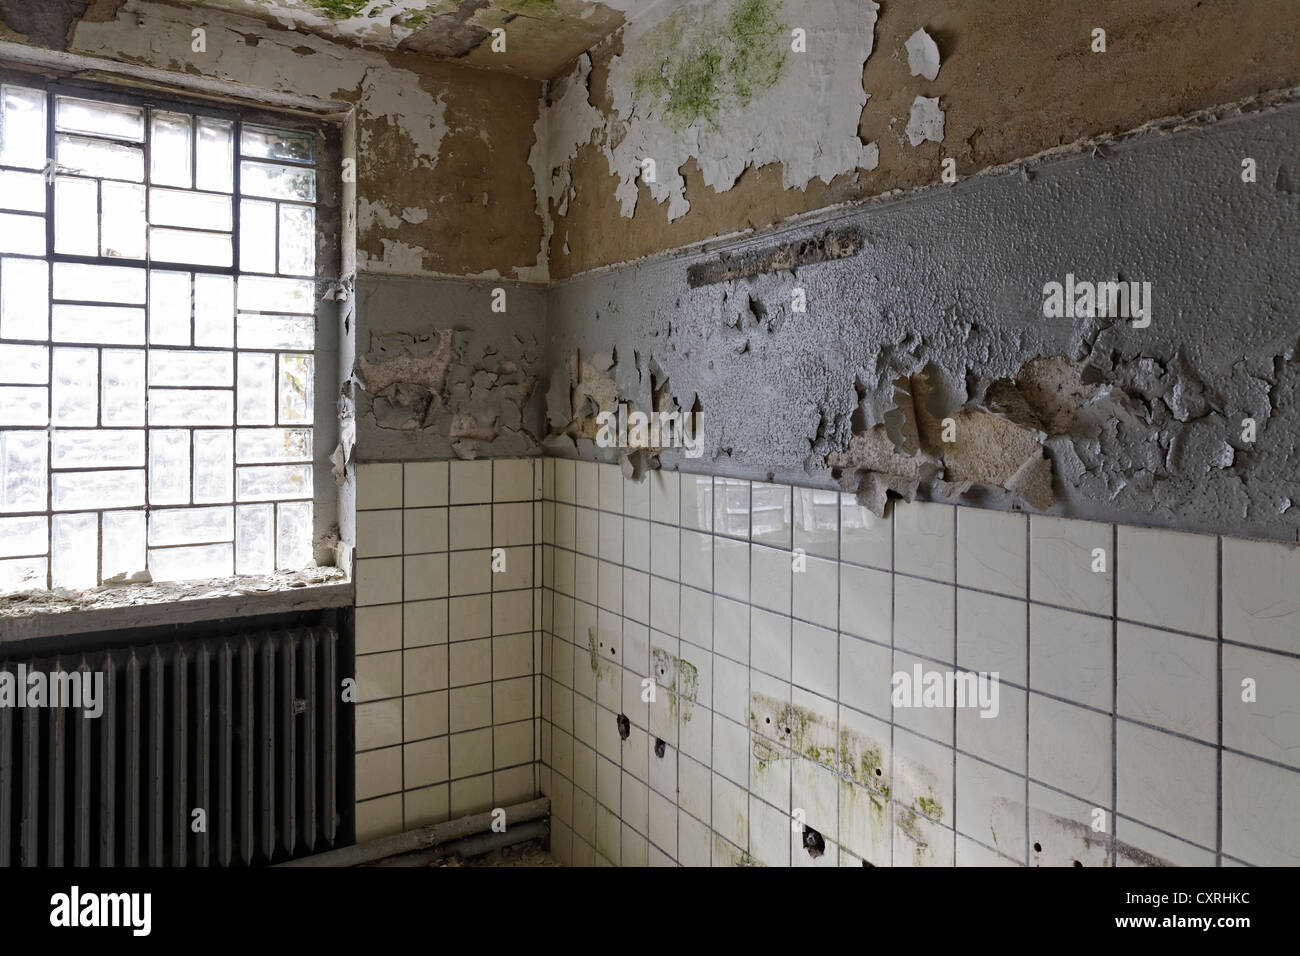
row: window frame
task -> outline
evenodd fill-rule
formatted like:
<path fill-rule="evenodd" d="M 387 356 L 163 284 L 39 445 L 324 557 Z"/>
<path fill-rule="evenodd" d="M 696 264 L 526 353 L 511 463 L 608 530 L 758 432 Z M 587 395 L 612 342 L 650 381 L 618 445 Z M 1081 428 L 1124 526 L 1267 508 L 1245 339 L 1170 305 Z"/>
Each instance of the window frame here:
<path fill-rule="evenodd" d="M 4 254 L 48 263 L 47 303 L 54 303 L 54 267 L 59 263 L 138 268 L 146 278 L 146 310 L 151 270 L 232 277 L 270 275 L 313 283 L 314 293 L 314 329 L 311 421 L 313 436 L 311 497 L 312 529 L 314 565 L 322 567 L 335 565 L 335 551 L 328 543 L 337 530 L 339 497 L 330 459 L 339 437 L 340 341 L 348 334 L 341 324 L 349 301 L 334 294 L 342 285 L 340 277 L 343 255 L 341 158 L 343 130 L 338 118 L 155 89 L 151 87 L 118 86 L 60 76 L 42 76 L 0 66 L 0 83 L 43 91 L 46 97 L 45 158 L 48 165 L 55 155 L 58 95 L 144 108 L 145 138 L 134 145 L 143 151 L 145 204 L 148 211 L 150 189 L 167 187 L 150 183 L 151 111 L 167 111 L 231 122 L 233 141 L 231 200 L 231 263 L 228 267 L 153 260 L 149 245 L 142 260 L 58 252 L 54 244 L 57 166 L 45 183 L 45 250 L 43 255 Z M 241 133 L 245 125 L 266 125 L 308 134 L 313 138 L 315 161 L 309 167 L 316 173 L 314 274 L 302 277 L 240 271 L 241 200 L 260 198 L 240 195 Z M 3 427 L 5 431 L 30 431 L 47 433 L 45 510 L 3 514 L 46 519 L 46 581 L 37 590 L 53 588 L 53 521 L 56 515 L 84 513 L 80 510 L 53 509 L 53 424 Z M 206 507 L 192 501 L 186 505 L 155 505 L 150 501 L 148 485 L 148 435 L 155 427 L 148 418 L 148 380 L 146 376 L 144 430 L 146 437 L 145 504 L 129 507 L 88 509 L 97 515 L 97 583 L 103 579 L 103 514 L 108 511 L 141 511 L 146 517 L 146 537 L 151 512 L 167 507 Z M 285 350 L 241 349 L 233 339 L 228 351 L 237 367 L 240 351 L 270 351 L 278 355 Z M 55 346 L 52 326 L 43 345 L 51 362 Z M 191 345 L 182 348 L 200 353 L 206 349 L 192 345 L 196 313 L 190 312 Z M 237 488 L 232 484 L 230 501 L 211 507 L 238 507 Z M 147 366 L 151 349 L 169 347 L 150 343 L 147 336 L 142 348 Z M 96 213 L 101 231 L 105 216 L 101 196 Z M 230 425 L 232 442 L 239 426 L 237 420 Z M 197 426 L 188 425 L 192 447 Z M 53 380 L 52 364 L 47 373 L 47 388 Z M 243 578 L 233 565 L 230 579 Z M 196 164 L 196 151 L 191 147 L 191 165 Z M 98 343 L 94 347 L 102 350 L 115 346 Z M 59 343 L 60 347 L 76 347 L 77 343 Z M 151 548 L 146 541 L 146 568 Z"/>

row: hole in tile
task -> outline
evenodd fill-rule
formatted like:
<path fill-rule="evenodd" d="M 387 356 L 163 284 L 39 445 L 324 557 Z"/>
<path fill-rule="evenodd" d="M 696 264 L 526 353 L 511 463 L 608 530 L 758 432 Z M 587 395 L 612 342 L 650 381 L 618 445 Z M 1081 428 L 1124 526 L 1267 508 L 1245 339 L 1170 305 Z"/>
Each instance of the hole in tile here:
<path fill-rule="evenodd" d="M 654 749 L 655 757 L 664 758 L 666 751 L 666 742 L 661 738 L 656 738 Z"/>
<path fill-rule="evenodd" d="M 630 733 L 630 719 L 625 715 L 619 714 L 616 719 L 619 734 L 622 740 L 628 740 Z"/>
<path fill-rule="evenodd" d="M 825 841 L 821 834 L 812 827 L 805 825 L 803 829 L 803 844 L 810 857 L 815 859 L 822 856 L 825 852 Z"/>
<path fill-rule="evenodd" d="M 1080 861 L 1076 859 L 1077 860 L 1073 860 L 1073 866 L 1076 867 L 1083 867 L 1083 865 Z"/>
<path fill-rule="evenodd" d="M 862 867 L 867 867 L 874 868 L 874 864 L 869 863 L 868 861 L 864 859 L 861 862 Z"/>
<path fill-rule="evenodd" d="M 1040 843 L 1036 842 L 1033 845 L 1033 850 L 1037 853 L 1041 852 L 1042 848 Z"/>

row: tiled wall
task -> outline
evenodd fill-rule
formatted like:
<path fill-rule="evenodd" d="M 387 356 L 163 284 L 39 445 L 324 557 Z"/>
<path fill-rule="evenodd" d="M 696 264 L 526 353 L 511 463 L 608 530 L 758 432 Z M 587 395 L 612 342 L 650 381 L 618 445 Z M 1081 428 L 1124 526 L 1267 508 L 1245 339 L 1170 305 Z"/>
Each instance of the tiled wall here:
<path fill-rule="evenodd" d="M 357 837 L 360 841 L 528 799 L 537 794 L 538 717 L 541 597 L 534 572 L 540 560 L 540 459 L 502 460 L 360 464 L 357 477 L 356 614 L 356 751 Z M 504 564 L 493 571 L 493 552 L 503 548 Z"/>
<path fill-rule="evenodd" d="M 1007 865 L 1300 864 L 1300 581 L 1300 551 L 1283 545 L 933 504 L 900 505 L 883 521 L 834 492 L 660 471 L 635 484 L 615 467 L 547 458 L 543 466 L 542 789 L 553 799 L 552 850 L 561 861 L 579 864 Z M 920 664 L 924 671 L 996 671 L 1000 675 L 998 716 L 983 718 L 975 707 L 894 707 L 890 676 Z M 813 858 L 797 818 L 821 834 L 826 851 Z"/>

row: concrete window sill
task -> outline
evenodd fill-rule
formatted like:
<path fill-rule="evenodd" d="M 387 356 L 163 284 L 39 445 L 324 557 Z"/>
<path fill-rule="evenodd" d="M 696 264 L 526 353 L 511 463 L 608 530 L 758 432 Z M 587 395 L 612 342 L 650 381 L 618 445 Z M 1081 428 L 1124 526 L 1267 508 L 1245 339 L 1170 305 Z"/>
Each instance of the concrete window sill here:
<path fill-rule="evenodd" d="M 243 617 L 352 606 L 355 588 L 344 572 L 335 568 L 316 568 L 298 572 L 282 572 L 265 576 L 244 576 L 215 580 L 119 585 L 77 592 L 41 591 L 0 596 L 0 646 L 39 638 L 131 628 L 222 620 Z"/>

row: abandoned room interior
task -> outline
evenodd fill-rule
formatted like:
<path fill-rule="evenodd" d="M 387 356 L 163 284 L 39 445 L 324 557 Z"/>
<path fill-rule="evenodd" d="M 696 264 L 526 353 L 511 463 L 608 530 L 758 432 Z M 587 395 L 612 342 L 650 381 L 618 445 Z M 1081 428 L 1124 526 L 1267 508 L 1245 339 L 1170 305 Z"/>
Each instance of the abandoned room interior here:
<path fill-rule="evenodd" d="M 1291 0 L 1099 0 L 1093 3 L 927 0 L 0 0 L 0 866 L 1284 867 L 1300 857 L 1300 7 Z"/>

